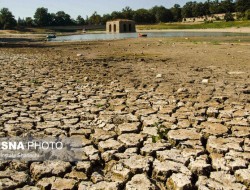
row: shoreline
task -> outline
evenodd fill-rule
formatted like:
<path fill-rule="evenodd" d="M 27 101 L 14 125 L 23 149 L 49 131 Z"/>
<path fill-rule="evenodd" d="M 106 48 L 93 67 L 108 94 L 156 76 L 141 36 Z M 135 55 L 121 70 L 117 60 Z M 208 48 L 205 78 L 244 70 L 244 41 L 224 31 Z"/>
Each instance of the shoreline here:
<path fill-rule="evenodd" d="M 213 29 L 166 29 L 158 30 L 160 29 L 144 30 L 139 30 L 138 28 L 136 33 L 144 33 L 151 32 L 149 33 L 166 32 L 208 32 L 206 33 L 212 32 L 216 33 L 217 32 L 234 33 L 245 34 L 249 34 L 245 36 L 248 36 L 250 33 L 250 27 L 246 27 L 238 28 L 233 27 L 233 28 Z M 0 34 L 0 43 L 17 42 L 24 41 L 35 42 L 39 42 L 46 41 L 46 33 L 42 34 L 10 34 L 12 33 L 8 34 L 7 33 L 3 34 Z M 92 32 L 82 33 L 67 33 L 63 34 L 61 33 L 56 35 L 59 36 L 65 36 L 82 35 L 87 34 L 85 35 L 92 34 L 104 34 L 107 32 L 103 31 L 90 31 Z M 93 40 L 88 40 L 91 41 Z"/>
<path fill-rule="evenodd" d="M 223 28 L 219 29 L 215 28 L 216 29 L 166 29 L 158 30 L 160 29 L 145 30 L 141 30 L 137 29 L 137 32 L 176 32 L 180 31 L 187 32 L 221 32 L 238 33 L 250 33 L 250 27 L 246 27 L 238 28 L 234 27 L 232 28 Z"/>

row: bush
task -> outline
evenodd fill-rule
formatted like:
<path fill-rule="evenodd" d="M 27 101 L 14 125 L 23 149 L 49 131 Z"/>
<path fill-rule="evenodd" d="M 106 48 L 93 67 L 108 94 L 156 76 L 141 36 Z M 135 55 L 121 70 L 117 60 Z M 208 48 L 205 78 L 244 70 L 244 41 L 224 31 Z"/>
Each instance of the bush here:
<path fill-rule="evenodd" d="M 248 20 L 250 20 L 250 9 L 248 9 L 245 13 L 245 18 Z"/>
<path fill-rule="evenodd" d="M 216 21 L 220 21 L 221 20 L 219 16 L 216 16 L 215 19 Z"/>
<path fill-rule="evenodd" d="M 226 22 L 230 21 L 234 21 L 234 19 L 233 14 L 229 12 L 230 13 L 226 13 L 224 17 L 224 19 Z"/>
<path fill-rule="evenodd" d="M 236 15 L 236 19 L 239 20 L 244 20 L 245 18 L 245 13 L 237 12 Z"/>

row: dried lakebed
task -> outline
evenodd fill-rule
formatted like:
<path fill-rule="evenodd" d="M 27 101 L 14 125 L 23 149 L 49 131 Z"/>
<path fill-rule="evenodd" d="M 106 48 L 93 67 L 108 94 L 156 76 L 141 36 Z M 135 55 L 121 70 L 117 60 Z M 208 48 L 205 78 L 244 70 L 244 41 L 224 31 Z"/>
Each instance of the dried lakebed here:
<path fill-rule="evenodd" d="M 195 43 L 186 40 L 182 41 L 175 39 L 134 39 L 111 42 L 55 43 L 17 44 L 12 48 L 0 47 L 0 137 L 33 135 L 37 137 L 62 136 L 73 136 L 80 135 L 82 139 L 82 161 L 78 162 L 50 161 L 38 162 L 0 161 L 0 189 L 6 190 L 13 189 L 31 190 L 42 189 L 64 190 L 68 189 L 91 190 L 116 190 L 203 189 L 248 189 L 250 185 L 250 134 L 249 73 L 250 51 L 248 43 L 229 43 L 226 38 L 219 45 L 202 41 Z"/>

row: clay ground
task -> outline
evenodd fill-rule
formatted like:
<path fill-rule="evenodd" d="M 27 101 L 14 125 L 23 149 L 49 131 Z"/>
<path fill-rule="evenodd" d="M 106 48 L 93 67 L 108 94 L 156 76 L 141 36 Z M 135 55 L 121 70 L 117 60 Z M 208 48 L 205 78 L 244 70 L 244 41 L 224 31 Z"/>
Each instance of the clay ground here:
<path fill-rule="evenodd" d="M 29 134 L 40 137 L 51 136 L 69 136 L 80 135 L 83 139 L 83 161 L 76 163 L 57 161 L 34 162 L 0 161 L 0 189 L 80 189 L 118 189 L 134 190 L 177 189 L 248 189 L 250 184 L 250 127 L 249 80 L 250 66 L 250 37 L 217 37 L 213 38 L 143 38 L 112 41 L 51 43 L 47 42 L 14 42 L 1 44 L 0 49 L 0 136 L 25 136 Z"/>

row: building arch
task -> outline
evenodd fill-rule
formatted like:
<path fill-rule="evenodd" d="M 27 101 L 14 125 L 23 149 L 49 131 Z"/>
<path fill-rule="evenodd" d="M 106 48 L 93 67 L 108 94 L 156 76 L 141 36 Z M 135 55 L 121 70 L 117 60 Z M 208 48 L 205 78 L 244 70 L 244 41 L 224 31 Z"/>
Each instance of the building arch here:
<path fill-rule="evenodd" d="M 109 24 L 109 32 L 112 32 L 112 26 L 113 25 Z"/>
<path fill-rule="evenodd" d="M 123 32 L 127 32 L 127 24 L 125 22 L 123 25 Z"/>

